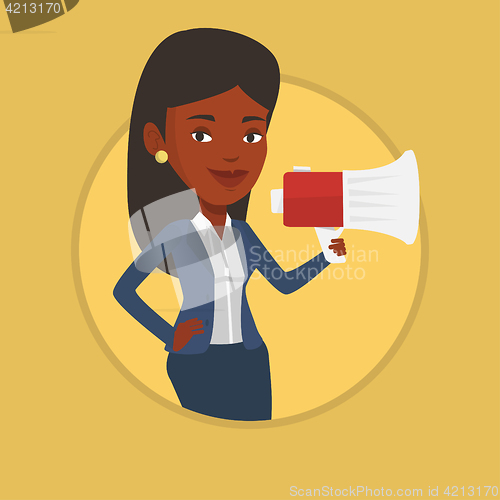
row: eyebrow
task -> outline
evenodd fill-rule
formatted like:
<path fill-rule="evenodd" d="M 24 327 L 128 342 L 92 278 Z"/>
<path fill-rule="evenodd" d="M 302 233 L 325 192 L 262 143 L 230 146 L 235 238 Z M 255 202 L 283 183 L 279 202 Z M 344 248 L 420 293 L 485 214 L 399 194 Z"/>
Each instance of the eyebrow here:
<path fill-rule="evenodd" d="M 213 115 L 196 115 L 188 118 L 187 119 L 187 120 L 196 119 L 202 119 L 211 121 L 215 122 L 215 119 Z"/>
<path fill-rule="evenodd" d="M 266 121 L 266 120 L 260 117 L 256 116 L 246 116 L 242 119 L 242 123 L 246 123 L 245 122 L 257 120 L 262 121 Z"/>

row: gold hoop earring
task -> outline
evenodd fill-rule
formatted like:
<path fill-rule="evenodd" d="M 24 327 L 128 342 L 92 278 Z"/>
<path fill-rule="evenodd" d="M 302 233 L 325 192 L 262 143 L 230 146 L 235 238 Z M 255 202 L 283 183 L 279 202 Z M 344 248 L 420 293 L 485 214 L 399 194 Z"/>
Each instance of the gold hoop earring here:
<path fill-rule="evenodd" d="M 158 163 L 162 164 L 168 161 L 168 154 L 167 152 L 163 150 L 159 150 L 155 155 L 155 158 Z"/>

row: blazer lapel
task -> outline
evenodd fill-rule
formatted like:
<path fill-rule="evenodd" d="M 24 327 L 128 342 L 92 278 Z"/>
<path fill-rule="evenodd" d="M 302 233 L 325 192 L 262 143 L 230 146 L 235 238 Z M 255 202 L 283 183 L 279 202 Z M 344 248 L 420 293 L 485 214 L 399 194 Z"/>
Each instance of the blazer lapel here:
<path fill-rule="evenodd" d="M 233 229 L 233 233 L 235 237 L 236 243 L 242 264 L 243 269 L 245 274 L 245 281 L 249 275 L 248 265 L 246 257 L 245 247 L 245 243 L 243 239 L 243 235 L 238 221 L 231 219 L 231 224 Z"/>

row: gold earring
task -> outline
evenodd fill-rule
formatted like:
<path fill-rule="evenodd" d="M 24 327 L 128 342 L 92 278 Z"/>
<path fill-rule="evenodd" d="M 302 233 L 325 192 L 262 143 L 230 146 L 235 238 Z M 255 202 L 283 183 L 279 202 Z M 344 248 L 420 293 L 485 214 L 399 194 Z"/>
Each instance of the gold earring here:
<path fill-rule="evenodd" d="M 167 152 L 163 150 L 159 150 L 155 155 L 155 158 L 158 163 L 162 164 L 168 161 L 168 154 Z"/>

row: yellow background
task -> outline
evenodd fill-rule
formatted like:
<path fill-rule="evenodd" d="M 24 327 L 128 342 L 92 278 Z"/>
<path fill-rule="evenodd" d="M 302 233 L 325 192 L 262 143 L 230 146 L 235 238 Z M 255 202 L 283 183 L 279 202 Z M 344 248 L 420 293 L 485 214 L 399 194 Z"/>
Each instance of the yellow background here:
<path fill-rule="evenodd" d="M 2 70 L 0 105 L 3 228 L 2 397 L 2 436 L 0 498 L 289 498 L 289 487 L 312 488 L 357 486 L 396 488 L 499 485 L 498 208 L 499 9 L 497 1 L 459 2 L 278 2 L 138 2 L 82 0 L 73 11 L 46 25 L 12 36 L 6 16 L 0 16 L 0 47 Z M 427 215 L 430 245 L 429 270 L 421 307 L 407 339 L 387 367 L 359 393 L 328 412 L 291 425 L 263 428 L 228 428 L 186 418 L 168 410 L 136 389 L 108 360 L 90 332 L 77 300 L 71 266 L 71 235 L 78 198 L 91 167 L 106 142 L 128 117 L 139 75 L 151 51 L 169 33 L 196 26 L 220 27 L 242 32 L 262 42 L 276 55 L 283 73 L 306 79 L 332 90 L 356 104 L 384 130 L 400 150 L 414 149 L 419 162 L 422 197 Z"/>

